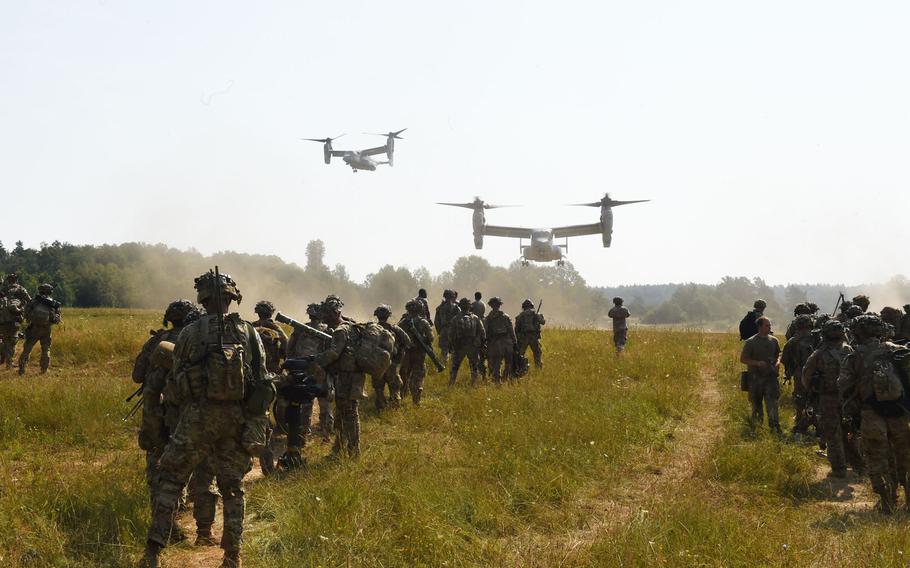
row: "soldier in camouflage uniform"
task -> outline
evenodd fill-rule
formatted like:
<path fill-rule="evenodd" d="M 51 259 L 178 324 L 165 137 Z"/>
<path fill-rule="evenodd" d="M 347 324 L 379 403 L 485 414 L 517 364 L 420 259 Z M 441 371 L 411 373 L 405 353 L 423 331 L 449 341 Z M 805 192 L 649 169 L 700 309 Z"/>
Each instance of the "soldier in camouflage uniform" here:
<path fill-rule="evenodd" d="M 852 301 L 848 300 L 844 300 L 839 307 L 839 313 L 833 316 L 836 320 L 842 323 L 846 323 L 849 319 L 847 315 L 847 310 L 853 306 Z"/>
<path fill-rule="evenodd" d="M 451 386 L 455 384 L 458 371 L 463 359 L 467 358 L 470 366 L 471 378 L 471 385 L 476 384 L 480 371 L 480 353 L 486 342 L 486 336 L 483 322 L 471 312 L 471 301 L 467 298 L 462 298 L 459 303 L 460 313 L 451 320 L 447 333 L 453 355 L 451 366 L 449 385 Z"/>
<path fill-rule="evenodd" d="M 818 398 L 816 408 L 817 425 L 822 442 L 827 450 L 827 457 L 834 477 L 845 477 L 848 460 L 856 473 L 863 475 L 864 471 L 856 437 L 849 437 L 842 426 L 842 413 L 837 384 L 842 362 L 853 350 L 846 342 L 842 323 L 835 321 L 828 321 L 822 329 L 824 343 L 812 353 L 803 368 L 801 379 L 804 391 L 817 393 Z"/>
<path fill-rule="evenodd" d="M 533 302 L 529 299 L 525 299 L 522 304 L 522 312 L 515 318 L 515 332 L 518 339 L 518 351 L 523 357 L 530 346 L 533 355 L 536 369 L 542 368 L 541 327 L 546 324 L 545 317 L 541 314 L 536 313 Z"/>
<path fill-rule="evenodd" d="M 335 394 L 335 412 L 337 436 L 331 454 L 337 457 L 344 453 L 356 457 L 360 454 L 360 434 L 359 403 L 363 395 L 365 374 L 358 370 L 352 349 L 353 340 L 351 324 L 344 320 L 341 311 L 343 304 L 339 298 L 330 296 L 323 304 L 323 317 L 326 324 L 332 331 L 332 339 L 329 347 L 313 357 L 316 364 L 334 378 Z"/>
<path fill-rule="evenodd" d="M 883 322 L 888 324 L 893 328 L 894 338 L 895 341 L 901 341 L 904 339 L 901 328 L 902 312 L 897 308 L 886 306 L 881 309 L 881 318 Z"/>
<path fill-rule="evenodd" d="M 304 332 L 294 330 L 289 338 L 288 347 L 288 356 L 292 358 L 301 358 L 315 355 L 329 348 L 329 341 Z M 327 397 L 319 397 L 318 401 L 319 413 L 319 432 L 324 442 L 328 442 L 334 429 L 334 418 L 332 404 Z M 307 308 L 307 314 L 310 319 L 308 325 L 320 331 L 331 333 L 330 329 L 323 321 L 322 303 L 310 303 Z M 310 433 L 313 410 L 313 401 L 299 404 L 302 421 L 303 434 Z M 317 378 L 324 380 L 324 375 Z"/>
<path fill-rule="evenodd" d="M 408 334 L 400 327 L 388 321 L 391 314 L 391 307 L 384 304 L 377 307 L 374 313 L 380 325 L 394 336 L 395 342 L 394 350 L 391 356 L 391 364 L 382 377 L 372 377 L 372 384 L 375 394 L 375 403 L 378 412 L 384 410 L 389 400 L 394 407 L 400 406 L 401 396 L 402 380 L 399 374 L 399 369 L 403 356 L 411 346 L 411 340 Z M 389 389 L 389 399 L 385 398 L 385 388 L 387 384 Z"/>
<path fill-rule="evenodd" d="M 857 306 L 862 309 L 862 313 L 867 313 L 871 302 L 870 298 L 866 295 L 860 294 L 852 298 L 852 302 L 854 306 Z"/>
<path fill-rule="evenodd" d="M 274 304 L 267 300 L 261 300 L 254 306 L 254 311 L 260 318 L 252 324 L 259 334 L 266 352 L 266 368 L 271 373 L 280 373 L 281 365 L 287 354 L 288 337 L 279 324 L 274 321 L 273 316 L 276 310 Z"/>
<path fill-rule="evenodd" d="M 5 364 L 8 370 L 13 368 L 16 344 L 18 343 L 20 325 L 24 318 L 24 309 L 25 305 L 18 299 L 14 297 L 10 298 L 0 291 L 0 364 Z"/>
<path fill-rule="evenodd" d="M 901 318 L 900 326 L 896 330 L 895 335 L 896 339 L 901 340 L 910 339 L 910 304 L 904 304 L 903 309 L 904 313 Z"/>
<path fill-rule="evenodd" d="M 28 305 L 32 299 L 28 292 L 18 281 L 18 275 L 14 273 L 11 273 L 6 276 L 5 282 L 0 287 L 0 293 L 9 298 L 16 298 L 24 306 Z"/>
<path fill-rule="evenodd" d="M 858 412 L 860 416 L 863 453 L 870 476 L 873 489 L 880 497 L 880 510 L 885 513 L 891 513 L 895 507 L 896 486 L 889 460 L 892 450 L 896 463 L 896 471 L 910 472 L 910 428 L 906 408 L 907 399 L 906 384 L 906 361 L 894 357 L 899 347 L 892 343 L 880 341 L 885 326 L 878 316 L 869 314 L 857 317 L 853 326 L 856 342 L 855 350 L 847 356 L 841 367 L 838 386 L 845 413 L 849 416 Z M 899 479 L 897 483 L 906 486 L 907 479 Z"/>
<path fill-rule="evenodd" d="M 265 366 L 265 352 L 257 332 L 236 313 L 227 314 L 231 301 L 241 302 L 242 296 L 234 281 L 228 275 L 209 272 L 196 279 L 197 300 L 204 306 L 208 315 L 185 327 L 178 337 L 173 360 L 177 396 L 182 404 L 179 422 L 161 457 L 158 489 L 141 567 L 157 567 L 160 552 L 167 543 L 175 522 L 178 501 L 192 471 L 206 460 L 211 460 L 223 502 L 224 527 L 221 542 L 224 553 L 222 568 L 239 568 L 245 505 L 242 479 L 251 470 L 251 455 L 257 453 L 267 443 L 265 426 L 267 406 L 274 399 L 274 388 Z M 222 328 L 218 314 L 224 314 Z"/>
<path fill-rule="evenodd" d="M 420 314 L 423 317 L 429 322 L 432 322 L 432 317 L 427 297 L 427 291 L 421 287 L 418 292 L 418 296 L 414 299 L 421 303 L 422 310 Z"/>
<path fill-rule="evenodd" d="M 162 323 L 164 328 L 153 331 L 134 362 L 132 377 L 134 382 L 142 384 L 142 415 L 138 439 L 140 449 L 146 451 L 146 479 L 149 486 L 150 500 L 153 508 L 156 500 L 160 458 L 179 417 L 179 408 L 165 394 L 166 386 L 173 380 L 171 371 L 172 353 L 158 348 L 164 342 L 174 345 L 180 333 L 185 326 L 199 319 L 203 313 L 199 307 L 187 300 L 178 300 L 171 303 L 166 309 Z M 217 496 L 210 488 L 215 476 L 207 460 L 199 464 L 190 480 L 194 519 L 197 527 L 197 545 L 215 545 L 211 530 L 215 519 Z M 171 541 L 184 539 L 176 525 L 171 536 Z M 167 329 L 169 321 L 172 327 Z"/>
<path fill-rule="evenodd" d="M 423 305 L 416 299 L 409 301 L 406 305 L 406 314 L 398 324 L 408 335 L 410 340 L 410 347 L 405 350 L 400 366 L 400 373 L 404 391 L 410 391 L 413 403 L 419 406 L 422 395 L 424 379 L 426 375 L 426 353 L 420 344 L 420 338 L 428 347 L 432 348 L 434 337 L 432 326 L 429 321 L 423 317 Z"/>
<path fill-rule="evenodd" d="M 41 353 L 40 358 L 40 368 L 42 374 L 47 372 L 50 364 L 50 349 L 52 341 L 52 326 L 60 323 L 61 319 L 60 312 L 60 303 L 50 297 L 54 287 L 45 283 L 38 286 L 38 295 L 28 303 L 25 309 L 25 317 L 28 322 L 25 331 L 25 342 L 19 360 L 18 375 L 24 375 L 31 352 L 35 345 L 40 342 Z"/>
<path fill-rule="evenodd" d="M 814 320 L 811 309 L 806 303 L 800 303 L 795 306 L 794 311 L 794 318 L 788 326 L 784 337 L 788 340 L 792 338 L 796 333 L 796 320 L 802 315 L 808 315 L 814 326 Z"/>
<path fill-rule="evenodd" d="M 515 350 L 518 344 L 511 317 L 501 310 L 502 302 L 501 298 L 493 296 L 488 302 L 491 309 L 483 324 L 487 335 L 489 365 L 494 381 L 497 385 L 502 383 L 503 379 L 512 380 L 512 363 Z"/>
<path fill-rule="evenodd" d="M 627 321 L 631 314 L 628 309 L 623 306 L 623 298 L 616 297 L 612 299 L 614 307 L 609 310 L 608 315 L 613 321 L 613 339 L 617 356 L 623 351 L 627 342 L 628 334 L 628 328 Z"/>
<path fill-rule="evenodd" d="M 452 349 L 449 343 L 448 332 L 449 325 L 454 317 L 458 315 L 460 311 L 456 302 L 457 292 L 448 289 L 443 292 L 443 300 L 440 305 L 436 308 L 434 319 L 434 323 L 438 336 L 440 351 L 440 357 L 444 363 Z"/>
<path fill-rule="evenodd" d="M 811 333 L 813 323 L 811 317 L 807 314 L 800 314 L 794 321 L 792 325 L 795 329 L 795 334 L 784 346 L 781 357 L 781 361 L 784 366 L 784 382 L 793 382 L 793 396 L 796 413 L 792 432 L 797 437 L 807 435 L 811 421 L 808 411 L 809 403 L 809 391 L 805 389 L 801 380 L 804 366 L 814 350 L 814 339 Z"/>

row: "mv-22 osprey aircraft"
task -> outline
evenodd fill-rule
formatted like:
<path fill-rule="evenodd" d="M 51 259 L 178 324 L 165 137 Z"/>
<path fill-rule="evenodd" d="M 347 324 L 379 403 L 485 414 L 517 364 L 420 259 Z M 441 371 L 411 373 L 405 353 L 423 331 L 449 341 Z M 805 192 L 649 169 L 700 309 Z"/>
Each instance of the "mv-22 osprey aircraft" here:
<path fill-rule="evenodd" d="M 332 157 L 341 157 L 354 173 L 360 170 L 376 171 L 378 165 L 387 164 L 393 167 L 394 144 L 395 139 L 404 139 L 399 135 L 408 128 L 386 133 L 368 133 L 387 137 L 386 145 L 357 151 L 353 150 L 335 150 L 332 145 L 333 141 L 345 135 L 341 134 L 333 138 L 314 139 L 308 138 L 300 139 L 324 143 L 324 162 L 329 165 Z M 371 156 L 383 154 L 387 156 L 387 161 L 378 161 L 371 158 Z"/>
<path fill-rule="evenodd" d="M 484 236 L 489 236 L 518 238 L 522 265 L 527 266 L 529 261 L 540 262 L 556 261 L 558 266 L 564 266 L 564 257 L 568 250 L 568 237 L 596 234 L 602 234 L 603 247 L 610 247 L 612 239 L 613 217 L 612 208 L 621 205 L 646 202 L 651 200 L 619 201 L 612 200 L 608 193 L 600 201 L 589 203 L 571 204 L 575 206 L 600 207 L 601 211 L 599 223 L 558 227 L 547 229 L 537 229 L 488 225 L 485 219 L 484 210 L 512 206 L 510 205 L 491 205 L 476 197 L 474 201 L 469 203 L 439 203 L 437 204 L 473 209 L 473 232 L 475 248 L 482 249 Z M 565 239 L 565 244 L 555 244 L 554 239 Z M 527 238 L 530 244 L 523 244 Z"/>

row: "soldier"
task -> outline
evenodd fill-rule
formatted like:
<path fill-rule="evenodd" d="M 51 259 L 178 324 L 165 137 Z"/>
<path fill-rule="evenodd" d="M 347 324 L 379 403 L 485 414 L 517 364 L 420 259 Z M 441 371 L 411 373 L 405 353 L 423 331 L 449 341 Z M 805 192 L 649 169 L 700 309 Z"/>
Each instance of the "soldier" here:
<path fill-rule="evenodd" d="M 795 306 L 794 311 L 794 318 L 788 326 L 784 337 L 788 340 L 792 338 L 796 333 L 796 320 L 802 315 L 810 316 L 810 320 L 814 324 L 814 318 L 811 317 L 812 313 L 811 308 L 805 303 L 800 303 Z"/>
<path fill-rule="evenodd" d="M 847 311 L 853 306 L 852 301 L 848 300 L 845 300 L 841 303 L 839 308 L 840 312 L 833 317 L 842 323 L 846 323 L 849 319 L 847 315 Z"/>
<path fill-rule="evenodd" d="M 894 340 L 902 342 L 904 338 L 901 327 L 902 313 L 899 309 L 889 306 L 881 308 L 881 318 L 883 322 L 891 325 L 894 331 Z"/>
<path fill-rule="evenodd" d="M 344 320 L 341 311 L 344 303 L 338 298 L 330 295 L 323 304 L 323 314 L 324 322 L 332 331 L 332 340 L 328 347 L 313 357 L 317 365 L 323 370 L 333 376 L 335 389 L 335 410 L 337 435 L 331 454 L 337 457 L 344 453 L 357 457 L 360 452 L 360 435 L 359 402 L 362 397 L 365 378 L 364 373 L 358 370 L 352 350 L 351 324 Z"/>
<path fill-rule="evenodd" d="M 388 320 L 391 315 L 391 307 L 384 304 L 377 307 L 374 313 L 380 326 L 392 333 L 395 339 L 395 344 L 391 359 L 391 364 L 382 377 L 372 377 L 372 383 L 375 394 L 375 402 L 377 411 L 382 411 L 387 405 L 385 394 L 385 385 L 388 385 L 391 404 L 396 407 L 400 405 L 402 380 L 399 374 L 399 366 L 405 353 L 411 346 L 411 340 L 407 333 L 399 326 L 391 323 Z"/>
<path fill-rule="evenodd" d="M 812 353 L 803 368 L 801 379 L 804 391 L 817 393 L 816 418 L 821 440 L 827 450 L 827 458 L 831 467 L 831 476 L 845 478 L 848 459 L 855 472 L 862 475 L 864 471 L 858 449 L 856 437 L 848 437 L 842 426 L 842 414 L 837 382 L 843 360 L 853 350 L 845 341 L 843 324 L 836 321 L 828 321 L 822 328 L 824 343 Z"/>
<path fill-rule="evenodd" d="M 182 409 L 178 424 L 161 457 L 158 489 L 141 567 L 157 567 L 160 552 L 167 543 L 174 524 L 179 497 L 192 471 L 207 459 L 211 461 L 223 501 L 224 528 L 221 543 L 224 553 L 222 568 L 239 568 L 245 506 L 242 479 L 251 470 L 251 456 L 266 444 L 265 419 L 268 406 L 274 398 L 274 387 L 265 367 L 265 352 L 257 332 L 236 313 L 227 314 L 232 301 L 240 303 L 242 296 L 231 276 L 210 271 L 195 279 L 197 298 L 208 314 L 184 328 L 178 337 L 173 360 L 176 387 L 181 399 Z"/>
<path fill-rule="evenodd" d="M 28 292 L 18 281 L 19 278 L 17 274 L 13 273 L 8 273 L 2 286 L 0 286 L 0 293 L 9 298 L 13 298 L 18 299 L 22 306 L 26 306 L 31 302 L 32 298 Z"/>
<path fill-rule="evenodd" d="M 424 344 L 432 348 L 434 337 L 432 326 L 429 321 L 423 317 L 423 305 L 417 298 L 406 303 L 406 314 L 398 324 L 408 334 L 411 341 L 409 348 L 405 350 L 400 366 L 400 372 L 404 391 L 410 391 L 414 405 L 420 405 L 423 388 L 423 382 L 426 375 L 426 352 L 420 342 L 421 338 Z"/>
<path fill-rule="evenodd" d="M 813 316 L 813 318 L 817 315 L 820 309 L 818 305 L 815 303 L 811 302 L 807 302 L 806 304 L 810 311 L 809 314 Z"/>
<path fill-rule="evenodd" d="M 758 332 L 743 344 L 740 361 L 748 367 L 749 398 L 752 406 L 752 417 L 753 427 L 760 425 L 763 420 L 763 404 L 768 416 L 768 424 L 770 429 L 778 434 L 781 432 L 779 423 L 778 404 L 780 389 L 778 378 L 781 350 L 777 338 L 771 335 L 771 321 L 762 315 L 755 321 L 758 325 Z"/>
<path fill-rule="evenodd" d="M 314 401 L 302 402 L 286 402 L 284 415 L 288 428 L 288 447 L 285 453 L 286 457 L 282 464 L 293 467 L 303 463 L 299 459 L 300 451 L 305 444 L 305 435 L 310 433 Z M 294 330 L 289 338 L 288 347 L 288 356 L 292 358 L 303 358 L 316 355 L 329 347 L 329 341 L 302 331 Z M 328 396 L 318 397 L 319 417 L 319 432 L 324 443 L 329 442 L 334 428 L 334 417 L 331 403 Z M 307 314 L 310 318 L 308 325 L 320 331 L 330 333 L 330 329 L 322 320 L 322 303 L 310 303 L 307 308 Z M 314 372 L 321 375 L 317 378 L 326 379 L 321 369 L 314 368 Z"/>
<path fill-rule="evenodd" d="M 512 363 L 514 352 L 517 347 L 517 341 L 511 317 L 507 314 L 501 311 L 502 301 L 499 297 L 491 297 L 488 303 L 492 311 L 487 315 L 484 325 L 487 334 L 489 366 L 491 370 L 494 382 L 498 385 L 502 383 L 503 379 L 512 380 Z"/>
<path fill-rule="evenodd" d="M 42 375 L 47 372 L 50 364 L 50 349 L 52 341 L 51 332 L 53 325 L 59 324 L 61 320 L 60 311 L 60 303 L 50 297 L 54 287 L 45 283 L 38 286 L 38 295 L 28 303 L 25 309 L 25 317 L 28 322 L 25 331 L 25 343 L 19 359 L 18 375 L 24 375 L 30 354 L 36 343 L 40 343 L 41 348 L 40 367 Z"/>
<path fill-rule="evenodd" d="M 434 325 L 437 332 L 441 359 L 445 362 L 452 349 L 449 344 L 448 335 L 449 325 L 454 317 L 458 315 L 460 311 L 456 302 L 457 292 L 446 289 L 443 293 L 443 299 L 440 305 L 436 308 L 434 320 Z"/>
<path fill-rule="evenodd" d="M 486 311 L 486 307 L 482 301 L 482 296 L 481 292 L 477 291 L 474 295 L 475 300 L 471 305 L 471 311 L 479 318 L 483 320 L 485 316 Z"/>
<path fill-rule="evenodd" d="M 906 359 L 900 360 L 894 357 L 899 347 L 889 342 L 880 341 L 885 325 L 877 315 L 867 314 L 857 318 L 852 329 L 856 338 L 855 350 L 847 356 L 841 367 L 838 386 L 845 413 L 849 416 L 859 413 L 864 458 L 869 472 L 873 489 L 880 497 L 879 505 L 882 512 L 887 514 L 893 512 L 895 505 L 896 486 L 892 476 L 889 458 L 893 450 L 897 471 L 905 472 L 910 471 L 910 427 L 906 407 L 907 398 L 906 385 Z M 906 478 L 896 481 L 906 487 Z"/>
<path fill-rule="evenodd" d="M 266 368 L 271 373 L 280 373 L 281 365 L 287 354 L 287 347 L 288 339 L 286 333 L 272 318 L 276 310 L 274 304 L 267 300 L 261 300 L 254 306 L 254 311 L 260 318 L 252 324 L 259 334 L 266 352 Z"/>
<path fill-rule="evenodd" d="M 479 359 L 481 351 L 486 343 L 486 336 L 483 322 L 471 310 L 471 301 L 467 298 L 462 298 L 459 302 L 460 313 L 451 320 L 447 333 L 453 355 L 450 372 L 449 386 L 454 386 L 458 371 L 463 359 L 467 358 L 470 366 L 471 378 L 471 385 L 476 384 L 480 369 Z"/>
<path fill-rule="evenodd" d="M 903 307 L 904 314 L 902 316 L 900 326 L 896 331 L 895 337 L 900 340 L 910 339 L 910 304 L 905 304 Z"/>
<path fill-rule="evenodd" d="M 753 310 L 748 312 L 741 321 L 739 325 L 739 331 L 741 340 L 747 340 L 758 333 L 758 327 L 757 322 L 758 318 L 762 317 L 767 304 L 763 299 L 757 299 L 753 305 Z"/>
<path fill-rule="evenodd" d="M 135 360 L 132 375 L 134 382 L 142 384 L 142 416 L 138 439 L 140 449 L 146 451 L 146 476 L 152 508 L 156 501 L 160 459 L 179 417 L 179 410 L 169 396 L 164 397 L 167 384 L 172 381 L 172 352 L 159 348 L 163 341 L 173 346 L 184 327 L 197 320 L 204 314 L 200 308 L 188 300 L 178 300 L 171 303 L 166 309 L 162 323 L 163 328 L 153 332 Z M 206 459 L 194 470 L 190 483 L 192 488 L 193 514 L 197 528 L 197 545 L 216 545 L 211 530 L 215 519 L 217 498 L 210 488 L 215 475 Z M 176 524 L 170 538 L 172 542 L 185 539 Z M 169 321 L 172 327 L 167 329 Z"/>
<path fill-rule="evenodd" d="M 623 299 L 619 297 L 614 297 L 612 301 L 614 305 L 608 312 L 608 317 L 612 318 L 613 326 L 613 339 L 617 356 L 621 353 L 626 345 L 628 332 L 627 320 L 630 315 L 629 310 L 623 306 Z"/>
<path fill-rule="evenodd" d="M 535 367 L 539 369 L 543 366 L 542 360 L 541 337 L 541 326 L 546 324 L 545 317 L 541 314 L 536 313 L 533 302 L 529 299 L 525 299 L 521 306 L 523 311 L 515 318 L 515 331 L 518 341 L 517 350 L 523 357 L 530 346 L 534 358 Z"/>
<path fill-rule="evenodd" d="M 0 291 L 0 364 L 5 363 L 7 370 L 13 369 L 15 350 L 18 341 L 20 325 L 24 318 L 24 309 L 25 305 L 18 299 L 14 297 L 7 297 Z"/>
<path fill-rule="evenodd" d="M 785 345 L 782 352 L 781 361 L 784 365 L 785 382 L 793 382 L 793 396 L 796 413 L 794 420 L 793 433 L 796 438 L 808 434 L 811 418 L 808 412 L 809 402 L 809 390 L 803 387 L 802 376 L 803 368 L 814 350 L 814 339 L 811 333 L 813 323 L 811 317 L 807 314 L 799 314 L 792 324 L 795 329 L 795 334 Z"/>
<path fill-rule="evenodd" d="M 427 291 L 421 287 L 418 292 L 418 296 L 414 299 L 421 303 L 422 311 L 420 315 L 425 318 L 428 322 L 432 322 L 432 318 L 427 297 Z"/>
<path fill-rule="evenodd" d="M 852 302 L 854 306 L 858 306 L 862 311 L 864 313 L 868 312 L 869 307 L 871 302 L 869 297 L 863 294 L 860 294 L 852 298 Z"/>

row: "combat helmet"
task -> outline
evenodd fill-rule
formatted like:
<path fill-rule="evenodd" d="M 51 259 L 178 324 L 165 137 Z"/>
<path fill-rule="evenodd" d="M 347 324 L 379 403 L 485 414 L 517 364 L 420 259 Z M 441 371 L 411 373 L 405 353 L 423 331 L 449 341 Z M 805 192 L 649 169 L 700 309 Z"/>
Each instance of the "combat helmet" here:
<path fill-rule="evenodd" d="M 830 339 L 841 338 L 844 336 L 844 326 L 839 320 L 830 319 L 823 324 L 821 328 L 823 336 Z"/>
<path fill-rule="evenodd" d="M 858 305 L 852 305 L 846 310 L 845 314 L 847 318 L 852 319 L 860 316 L 864 314 L 864 311 L 862 307 Z"/>
<path fill-rule="evenodd" d="M 794 308 L 794 316 L 807 315 L 813 313 L 810 307 L 805 303 L 798 303 Z"/>
<path fill-rule="evenodd" d="M 458 306 L 462 309 L 465 310 L 469 309 L 471 305 L 471 301 L 466 297 L 462 297 L 458 302 Z"/>
<path fill-rule="evenodd" d="M 865 312 L 869 309 L 870 301 L 869 297 L 864 294 L 860 294 L 852 298 L 853 305 L 858 306 Z"/>
<path fill-rule="evenodd" d="M 534 307 L 534 302 L 530 299 L 525 299 L 522 303 L 521 305 L 522 309 L 529 309 Z"/>
<path fill-rule="evenodd" d="M 864 335 L 868 337 L 881 337 L 885 331 L 885 327 L 883 322 L 879 316 L 872 314 L 864 314 L 855 318 L 852 322 L 851 328 L 855 333 Z"/>
<path fill-rule="evenodd" d="M 811 314 L 816 314 L 818 313 L 820 308 L 819 307 L 816 303 L 811 302 L 807 302 L 806 304 L 809 309 Z"/>
<path fill-rule="evenodd" d="M 753 308 L 757 310 L 764 310 L 767 306 L 767 304 L 765 300 L 761 299 L 757 299 L 753 304 Z"/>
<path fill-rule="evenodd" d="M 48 295 L 53 292 L 54 288 L 51 284 L 47 283 L 43 283 L 38 286 L 38 293 L 42 295 Z"/>
<path fill-rule="evenodd" d="M 386 319 L 390 317 L 392 313 L 391 307 L 386 304 L 381 304 L 374 310 L 373 315 L 381 320 Z"/>
<path fill-rule="evenodd" d="M 14 282 L 18 281 L 18 277 L 19 278 L 17 274 L 11 272 L 6 275 L 5 280 L 8 282 Z"/>
<path fill-rule="evenodd" d="M 488 300 L 487 304 L 493 308 L 502 307 L 503 303 L 501 298 L 497 296 L 493 296 Z"/>
<path fill-rule="evenodd" d="M 169 322 L 175 325 L 188 323 L 187 318 L 192 312 L 201 312 L 200 308 L 192 302 L 184 299 L 172 301 L 166 308 L 162 322 L 165 327 Z M 195 319 L 199 319 L 197 314 Z"/>
<path fill-rule="evenodd" d="M 219 279 L 216 283 L 216 276 L 213 270 L 211 270 L 194 279 L 194 287 L 197 291 L 197 302 L 202 303 L 214 296 L 216 286 L 220 287 L 221 293 L 226 295 L 240 304 L 242 300 L 242 296 L 238 287 L 230 275 L 223 273 L 218 274 Z"/>
<path fill-rule="evenodd" d="M 799 314 L 794 320 L 794 325 L 796 329 L 812 329 L 813 325 L 812 317 L 807 314 Z"/>
<path fill-rule="evenodd" d="M 620 297 L 614 297 L 612 300 L 613 304 L 617 306 L 621 306 L 623 304 L 624 300 Z"/>
<path fill-rule="evenodd" d="M 332 294 L 327 296 L 325 300 L 322 304 L 322 308 L 323 312 L 331 312 L 340 313 L 345 303 L 336 295 Z"/>
<path fill-rule="evenodd" d="M 322 317 L 322 303 L 311 303 L 307 306 L 306 311 L 307 315 L 311 318 L 315 318 L 317 319 Z"/>
<path fill-rule="evenodd" d="M 405 310 L 409 313 L 414 314 L 419 314 L 423 312 L 423 305 L 420 301 L 416 299 L 412 299 L 407 302 L 405 306 Z"/>
<path fill-rule="evenodd" d="M 270 318 L 274 314 L 276 309 L 274 305 L 271 301 L 265 300 L 261 300 L 255 304 L 254 308 L 254 312 L 261 317 Z"/>

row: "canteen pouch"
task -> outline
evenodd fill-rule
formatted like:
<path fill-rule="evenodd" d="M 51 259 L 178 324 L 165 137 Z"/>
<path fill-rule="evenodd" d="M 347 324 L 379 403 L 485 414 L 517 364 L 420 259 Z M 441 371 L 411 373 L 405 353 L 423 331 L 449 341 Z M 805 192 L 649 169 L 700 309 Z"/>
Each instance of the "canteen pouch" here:
<path fill-rule="evenodd" d="M 245 397 L 244 372 L 244 359 L 242 345 L 238 344 L 212 345 L 205 359 L 206 389 L 206 395 L 208 399 L 217 401 L 234 402 L 242 401 Z"/>
<path fill-rule="evenodd" d="M 749 371 L 742 371 L 740 378 L 740 387 L 741 391 L 748 392 L 749 390 Z"/>

